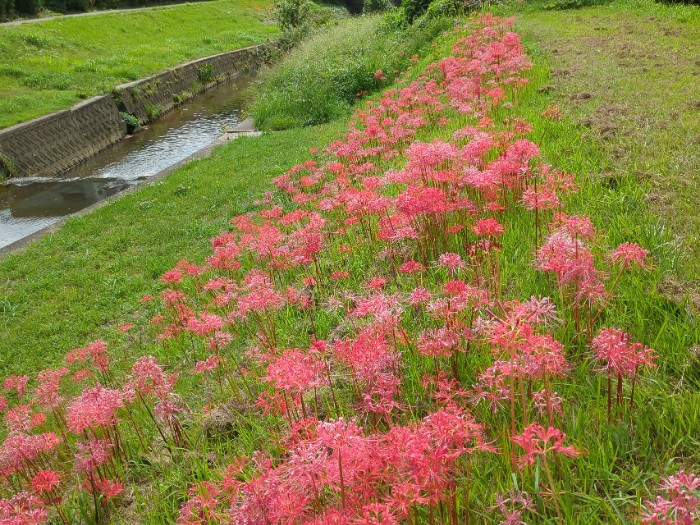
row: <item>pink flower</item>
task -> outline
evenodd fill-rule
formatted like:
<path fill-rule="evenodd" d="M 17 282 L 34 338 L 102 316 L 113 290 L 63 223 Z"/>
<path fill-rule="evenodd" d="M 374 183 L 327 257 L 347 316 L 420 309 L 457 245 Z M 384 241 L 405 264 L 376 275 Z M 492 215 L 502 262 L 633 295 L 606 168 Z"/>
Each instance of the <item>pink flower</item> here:
<path fill-rule="evenodd" d="M 134 325 L 131 323 L 124 323 L 126 324 L 122 324 L 118 329 L 120 333 L 126 333 L 130 331 L 132 329 Z"/>
<path fill-rule="evenodd" d="M 439 265 L 443 267 L 447 268 L 452 272 L 461 267 L 462 267 L 463 263 L 461 256 L 455 253 L 444 253 L 439 256 Z"/>
<path fill-rule="evenodd" d="M 64 399 L 59 393 L 61 379 L 69 373 L 68 369 L 64 367 L 56 370 L 44 370 L 39 373 L 37 379 L 39 382 L 33 393 L 34 399 L 38 404 L 47 408 L 57 408 Z"/>
<path fill-rule="evenodd" d="M 700 522 L 700 477 L 680 470 L 677 474 L 664 478 L 659 486 L 659 490 L 666 492 L 667 497 L 657 496 L 654 501 L 646 500 L 642 520 L 642 525 L 692 525 Z"/>
<path fill-rule="evenodd" d="M 124 490 L 123 484 L 118 481 L 114 480 L 104 479 L 97 479 L 94 483 L 96 489 L 105 500 L 108 501 L 116 497 L 121 494 Z M 90 489 L 91 487 L 88 483 L 86 488 Z"/>
<path fill-rule="evenodd" d="M 399 272 L 408 274 L 420 272 L 425 270 L 424 266 L 418 261 L 411 260 L 404 263 L 399 267 Z"/>
<path fill-rule="evenodd" d="M 430 300 L 431 296 L 429 291 L 422 287 L 420 287 L 413 290 L 410 295 L 409 301 L 412 306 L 419 306 L 426 303 Z"/>
<path fill-rule="evenodd" d="M 511 437 L 512 441 L 519 445 L 526 452 L 518 459 L 522 467 L 534 464 L 536 455 L 545 455 L 550 452 L 560 453 L 570 457 L 575 457 L 581 454 L 577 449 L 572 446 L 565 446 L 564 442 L 566 438 L 566 434 L 553 427 L 546 428 L 536 423 L 533 423 L 524 429 L 523 433 L 519 435 Z"/>
<path fill-rule="evenodd" d="M 90 474 L 94 473 L 98 466 L 102 465 L 108 461 L 111 457 L 111 453 L 113 446 L 109 441 L 98 439 L 94 439 L 89 441 L 80 441 L 76 443 L 76 453 L 74 457 L 76 471 Z"/>
<path fill-rule="evenodd" d="M 0 523 L 11 525 L 38 525 L 44 523 L 48 520 L 48 512 L 44 509 L 42 500 L 25 492 L 16 493 L 11 499 L 0 499 Z"/>
<path fill-rule="evenodd" d="M 31 484 L 34 491 L 37 492 L 49 492 L 57 488 L 60 483 L 60 477 L 56 472 L 49 470 L 42 470 L 37 473 L 32 480 Z"/>
<path fill-rule="evenodd" d="M 118 422 L 116 411 L 124 406 L 121 391 L 107 389 L 98 384 L 94 387 L 89 387 L 83 390 L 82 394 L 69 403 L 66 409 L 67 421 L 67 426 L 70 431 L 79 434 L 88 429 L 96 429 L 100 427 L 112 427 Z"/>
<path fill-rule="evenodd" d="M 472 230 L 476 235 L 490 237 L 498 237 L 503 234 L 504 228 L 497 220 L 492 218 L 479 220 L 472 228 Z"/>
<path fill-rule="evenodd" d="M 623 376 L 635 376 L 640 367 L 649 366 L 655 366 L 654 361 L 657 357 L 654 351 L 638 342 L 632 343 L 630 335 L 617 328 L 605 328 L 600 330 L 591 343 L 593 349 L 598 359 L 605 362 L 602 369 L 611 374 L 617 374 Z"/>
<path fill-rule="evenodd" d="M 616 264 L 620 264 L 622 268 L 629 268 L 636 266 L 643 269 L 646 268 L 647 264 L 646 258 L 649 252 L 645 249 L 634 243 L 621 243 L 610 255 L 610 260 Z"/>
<path fill-rule="evenodd" d="M 5 380 L 3 386 L 4 390 L 15 390 L 17 394 L 18 399 L 21 399 L 24 395 L 26 391 L 26 387 L 29 380 L 29 376 L 8 376 Z"/>
<path fill-rule="evenodd" d="M 186 325 L 188 330 L 198 335 L 204 336 L 220 330 L 223 326 L 223 320 L 218 316 L 214 314 L 203 312 L 198 317 L 194 316 L 189 318 Z"/>
<path fill-rule="evenodd" d="M 375 276 L 376 277 L 371 277 L 366 286 L 369 290 L 381 290 L 387 282 L 387 279 L 381 277 Z"/>
<path fill-rule="evenodd" d="M 325 383 L 324 366 L 322 362 L 313 358 L 299 349 L 287 349 L 278 357 L 273 357 L 268 367 L 268 373 L 266 380 L 272 382 L 277 389 L 297 394 L 301 394 L 310 389 Z"/>
<path fill-rule="evenodd" d="M 203 374 L 217 369 L 224 360 L 224 359 L 216 355 L 212 355 L 205 360 L 197 362 L 195 365 L 194 374 Z"/>
<path fill-rule="evenodd" d="M 559 107 L 555 105 L 548 105 L 542 113 L 542 117 L 543 116 L 551 120 L 562 120 L 562 115 L 561 111 Z"/>

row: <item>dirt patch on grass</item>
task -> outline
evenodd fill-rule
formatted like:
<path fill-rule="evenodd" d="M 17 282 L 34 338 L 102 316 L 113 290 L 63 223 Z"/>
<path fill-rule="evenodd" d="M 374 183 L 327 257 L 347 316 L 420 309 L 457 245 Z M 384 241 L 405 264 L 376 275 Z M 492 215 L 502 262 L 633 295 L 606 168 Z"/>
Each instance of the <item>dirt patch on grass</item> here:
<path fill-rule="evenodd" d="M 550 92 L 566 114 L 581 125 L 591 129 L 591 135 L 611 155 L 613 175 L 638 177 L 650 185 L 648 203 L 660 216 L 675 238 L 675 244 L 681 249 L 683 262 L 679 267 L 678 276 L 685 283 L 692 282 L 697 290 L 700 279 L 700 143 L 700 60 L 700 17 L 692 17 L 688 20 L 669 16 L 649 16 L 642 11 L 611 5 L 584 10 L 528 13 L 518 18 L 518 28 L 547 53 L 552 68 Z"/>
<path fill-rule="evenodd" d="M 668 276 L 659 283 L 658 290 L 659 294 L 666 299 L 678 304 L 687 303 L 688 307 L 694 312 L 700 312 L 700 294 L 694 289 L 689 288 L 687 285 L 670 276 Z M 696 346 L 700 350 L 700 345 Z"/>

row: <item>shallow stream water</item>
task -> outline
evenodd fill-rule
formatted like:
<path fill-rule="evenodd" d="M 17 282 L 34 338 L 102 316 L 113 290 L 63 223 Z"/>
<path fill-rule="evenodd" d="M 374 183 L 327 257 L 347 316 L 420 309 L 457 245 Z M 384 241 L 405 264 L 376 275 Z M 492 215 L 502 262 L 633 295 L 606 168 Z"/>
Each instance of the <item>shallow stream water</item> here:
<path fill-rule="evenodd" d="M 38 177 L 13 179 L 0 186 L 0 250 L 66 217 L 130 187 L 183 160 L 212 143 L 225 131 L 232 128 L 242 120 L 241 114 L 249 98 L 250 77 L 231 83 L 219 84 L 171 111 L 143 130 L 89 159 L 57 177 Z"/>

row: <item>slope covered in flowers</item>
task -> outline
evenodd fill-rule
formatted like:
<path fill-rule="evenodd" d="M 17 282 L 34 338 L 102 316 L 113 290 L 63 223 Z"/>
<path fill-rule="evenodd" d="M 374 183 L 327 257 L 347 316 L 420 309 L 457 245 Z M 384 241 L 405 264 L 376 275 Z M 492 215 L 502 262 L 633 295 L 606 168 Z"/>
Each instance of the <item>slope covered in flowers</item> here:
<path fill-rule="evenodd" d="M 636 420 L 644 409 L 655 369 L 664 359 L 626 328 L 610 324 L 620 288 L 652 264 L 645 249 L 628 241 L 611 247 L 587 216 L 567 214 L 567 202 L 578 189 L 573 175 L 543 162 L 531 125 L 518 115 L 518 105 L 531 63 L 509 21 L 484 15 L 455 30 L 451 54 L 431 64 L 411 83 L 391 91 L 357 111 L 348 134 L 275 180 L 276 191 L 264 195 L 257 212 L 231 218 L 231 229 L 213 239 L 211 255 L 200 264 L 182 261 L 161 278 L 166 288 L 159 298 L 143 297 L 148 317 L 123 327 L 124 341 L 112 350 L 98 340 L 67 354 L 65 368 L 5 379 L 5 440 L 0 451 L 4 498 L 0 502 L 0 523 L 89 522 L 118 521 L 129 504 L 143 522 L 277 524 L 508 523 L 589 523 L 625 520 L 652 523 L 693 523 L 698 517 L 700 479 L 692 474 L 692 454 L 684 447 L 654 500 L 641 489 L 627 498 L 611 498 L 621 479 L 652 476 L 659 465 L 633 453 L 650 434 L 638 432 Z M 148 513 L 148 497 L 169 502 L 172 514 Z M 168 489 L 153 490 L 153 478 L 184 472 Z M 560 116 L 552 106 L 545 113 L 554 123 Z"/>

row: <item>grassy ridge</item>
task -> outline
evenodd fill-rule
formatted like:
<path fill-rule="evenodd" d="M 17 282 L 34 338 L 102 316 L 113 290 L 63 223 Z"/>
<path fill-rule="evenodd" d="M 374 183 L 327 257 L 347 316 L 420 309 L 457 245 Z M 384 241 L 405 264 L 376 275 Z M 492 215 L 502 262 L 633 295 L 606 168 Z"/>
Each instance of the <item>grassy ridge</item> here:
<path fill-rule="evenodd" d="M 272 0 L 215 0 L 210 2 L 180 5 L 172 8 L 59 19 L 16 26 L 0 27 L 0 128 L 8 126 L 68 107 L 86 97 L 109 91 L 118 84 L 144 77 L 185 61 L 263 42 L 277 35 L 279 30 L 269 22 Z"/>
<path fill-rule="evenodd" d="M 626 274 L 599 324 L 619 326 L 658 351 L 660 368 L 639 381 L 634 414 L 618 425 L 606 423 L 604 383 L 591 358 L 588 344 L 574 334 L 568 311 L 559 311 L 570 321 L 554 328 L 556 338 L 564 343 L 572 371 L 555 386 L 567 406 L 558 424 L 585 455 L 570 463 L 565 459 L 557 469 L 562 479 L 561 507 L 567 524 L 635 523 L 641 500 L 653 494 L 657 476 L 699 463 L 699 443 L 693 431 L 700 421 L 700 376 L 691 346 L 700 342 L 700 331 L 693 312 L 660 296 L 655 288 L 674 262 L 674 253 L 656 217 L 644 206 L 644 189 L 628 178 L 613 182 L 597 176 L 612 162 L 604 150 L 586 136 L 586 129 L 567 119 L 553 122 L 541 113 L 554 100 L 544 87 L 551 82 L 549 63 L 532 41 L 529 50 L 537 63 L 529 75 L 530 84 L 518 97 L 516 107 L 497 109 L 493 116 L 496 123 L 515 115 L 525 117 L 535 127 L 531 137 L 542 145 L 543 158 L 555 166 L 576 173 L 580 190 L 567 212 L 588 214 L 605 235 L 601 242 L 610 247 L 622 242 L 639 242 L 650 249 L 656 266 L 650 273 Z M 532 269 L 533 216 L 515 207 L 503 216 L 506 229 L 500 253 L 504 299 L 555 294 L 551 281 Z M 357 230 L 333 238 L 319 263 L 324 272 L 347 270 L 350 276 L 327 290 L 330 295 L 339 288 L 354 294 L 366 294 L 366 282 L 371 275 L 391 276 L 390 264 L 382 257 L 376 257 L 375 248 Z M 511 475 L 507 457 L 501 454 L 478 458 L 470 487 L 475 516 L 487 524 L 499 521 L 490 510 L 495 493 L 511 490 L 515 478 L 531 494 L 537 494 L 544 485 L 542 469 Z M 284 435 L 262 417 L 252 416 L 236 421 L 231 432 L 235 439 L 223 433 L 199 444 L 225 465 L 231 459 L 223 444 L 233 447 L 233 454 L 248 454 L 261 448 L 275 457 L 281 453 L 274 441 Z M 432 410 L 421 383 L 421 375 L 433 372 L 434 361 L 406 350 L 402 357 L 402 399 L 410 408 L 409 421 Z M 308 347 L 308 319 L 292 307 L 274 316 L 280 347 Z M 341 314 L 319 306 L 314 317 L 314 334 L 324 339 L 337 330 L 345 334 Z M 447 140 L 468 121 L 453 114 L 443 124 L 423 129 L 415 139 L 426 142 L 436 138 Z M 490 362 L 489 353 L 475 349 L 465 355 L 463 369 L 465 389 Z M 497 415 L 480 405 L 472 410 L 480 421 L 489 421 L 490 435 L 506 451 L 509 445 L 496 437 L 507 432 Z M 177 343 L 150 346 L 147 350 L 175 368 L 180 357 L 175 348 L 188 348 L 185 337 Z M 352 387 L 343 384 L 339 389 L 345 417 L 354 414 Z M 415 283 L 399 277 L 387 284 L 386 292 L 406 295 Z M 418 73 L 429 60 L 446 55 L 452 41 L 447 39 L 414 68 Z M 423 276 L 426 287 L 437 286 L 446 275 L 433 265 Z M 535 523 L 557 523 L 546 503 L 539 502 Z M 426 323 L 426 316 L 418 312 L 408 315 L 404 326 L 409 333 Z M 181 287 L 191 293 L 189 303 L 206 309 L 209 296 L 199 298 L 189 282 Z M 295 272 L 280 272 L 281 287 L 295 283 Z M 196 397 L 200 391 L 189 382 L 182 386 L 183 395 Z M 402 157 L 382 164 L 380 171 L 404 165 Z M 218 476 L 208 466 L 196 479 L 212 479 Z M 427 512 L 416 511 L 417 523 L 428 523 Z M 246 342 L 242 335 L 231 348 L 245 348 Z M 352 257 L 341 247 L 351 245 Z M 224 392 L 217 402 L 228 402 Z M 456 243 L 452 247 L 456 252 L 464 248 Z M 327 398 L 326 409 L 334 414 Z M 253 258 L 245 262 L 255 266 Z"/>

